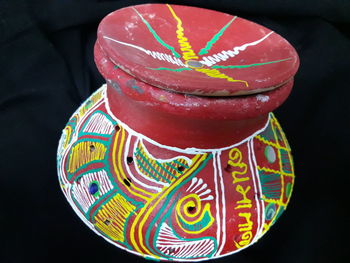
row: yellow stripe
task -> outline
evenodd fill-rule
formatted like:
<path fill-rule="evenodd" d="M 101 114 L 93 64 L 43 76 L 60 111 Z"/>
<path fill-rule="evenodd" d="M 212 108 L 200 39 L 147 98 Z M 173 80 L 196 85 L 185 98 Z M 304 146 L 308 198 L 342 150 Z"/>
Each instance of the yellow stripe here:
<path fill-rule="evenodd" d="M 187 60 L 194 59 L 198 59 L 200 58 L 196 55 L 186 37 L 184 37 L 184 28 L 182 27 L 182 23 L 181 19 L 177 16 L 171 6 L 167 4 L 167 6 L 169 9 L 171 13 L 177 22 L 177 28 L 178 30 L 176 31 L 178 40 L 179 45 L 180 43 L 180 48 L 182 52 L 183 56 L 184 59 Z"/>
<path fill-rule="evenodd" d="M 210 203 L 206 203 L 204 206 L 203 210 L 201 210 L 201 201 L 200 197 L 196 194 L 189 194 L 178 201 L 176 208 L 177 213 L 176 216 L 176 220 L 178 224 L 183 231 L 187 233 L 193 234 L 197 234 L 201 233 L 211 226 L 214 221 L 214 219 L 212 216 L 210 209 Z M 190 225 L 193 225 L 203 220 L 204 217 L 206 213 L 208 213 L 210 218 L 210 220 L 207 225 L 198 230 L 188 230 L 183 227 L 179 219 L 180 218 L 186 223 Z M 183 202 L 184 202 L 187 201 L 183 206 L 183 211 L 186 216 L 193 218 L 193 221 L 189 221 L 185 219 L 186 218 L 182 215 L 181 206 Z M 197 209 L 195 213 L 191 214 L 189 214 L 187 208 L 191 206 L 195 206 Z M 189 201 L 186 200 L 190 198 L 194 198 L 196 202 L 195 204 L 193 201 Z M 199 215 L 200 216 L 196 219 L 194 218 L 198 216 Z"/>
<path fill-rule="evenodd" d="M 285 150 L 289 152 L 289 149 L 281 146 L 275 143 L 269 141 L 265 139 L 259 135 L 258 135 L 254 137 L 256 138 L 256 139 L 263 142 L 268 145 L 273 146 L 276 148 Z"/>
<path fill-rule="evenodd" d="M 148 250 L 143 243 L 142 229 L 149 215 L 164 197 L 166 197 L 172 190 L 186 179 L 202 162 L 206 158 L 208 154 L 205 154 L 200 157 L 200 155 L 196 155 L 193 159 L 193 161 L 194 165 L 188 170 L 186 176 L 185 174 L 166 189 L 153 206 L 149 207 L 151 203 L 151 202 L 148 202 L 141 210 L 138 215 L 135 219 L 131 227 L 130 236 L 131 242 L 137 252 L 138 251 L 140 254 L 145 255 L 137 244 L 135 238 L 135 229 L 137 225 L 139 227 L 138 232 L 139 242 L 144 251 L 150 255 L 152 255 L 157 258 L 160 258 L 156 255 L 155 255 Z M 143 215 L 146 212 L 141 222 L 139 223 L 140 219 Z M 195 162 L 198 160 L 197 164 Z M 153 201 L 155 198 L 152 200 L 150 201 Z"/>
<path fill-rule="evenodd" d="M 201 72 L 205 74 L 210 77 L 216 78 L 225 79 L 230 82 L 240 82 L 244 83 L 247 88 L 249 86 L 247 82 L 248 81 L 241 80 L 237 80 L 230 77 L 225 74 L 220 72 L 219 70 L 213 69 L 197 68 L 199 69 L 195 69 L 196 71 Z"/>
<path fill-rule="evenodd" d="M 66 126 L 65 128 L 66 132 L 66 136 L 65 141 L 63 147 L 63 149 L 66 149 L 70 141 L 72 133 L 72 129 L 71 126 Z"/>
<path fill-rule="evenodd" d="M 124 182 L 120 175 L 119 170 L 116 164 L 117 164 L 116 158 L 116 154 L 117 143 L 119 139 L 119 134 L 122 133 L 122 135 L 119 149 L 118 158 L 118 163 L 119 167 L 122 167 L 121 160 L 121 155 L 125 138 L 125 132 L 123 128 L 121 128 L 119 132 L 117 134 L 114 142 L 112 155 L 113 167 L 117 175 L 117 177 L 120 183 L 124 184 Z M 151 199 L 150 198 L 133 191 L 129 188 L 132 188 L 133 188 L 146 194 L 146 195 L 153 196 L 141 189 L 136 187 L 132 184 L 130 184 L 130 187 L 126 187 L 130 193 L 134 194 L 134 195 L 139 197 L 147 201 Z M 123 175 L 125 179 L 127 178 L 125 174 L 123 172 L 121 168 L 120 171 Z"/>
<path fill-rule="evenodd" d="M 73 147 L 72 147 L 70 155 L 69 154 L 68 172 L 73 173 L 79 169 L 80 167 L 93 161 L 104 160 L 107 149 L 102 143 L 90 141 L 82 141 L 77 144 Z M 93 151 L 91 151 L 91 146 L 95 147 Z"/>
<path fill-rule="evenodd" d="M 262 200 L 269 203 L 273 203 L 278 205 L 281 206 L 286 207 L 287 204 L 283 203 L 283 201 L 279 200 L 271 199 L 263 197 L 262 196 Z"/>
<path fill-rule="evenodd" d="M 122 195 L 118 194 L 112 198 L 109 202 L 102 206 L 101 210 L 96 214 L 95 219 L 96 223 L 95 224 L 101 231 L 112 239 L 119 241 L 124 242 L 124 229 L 126 220 L 136 207 L 129 203 Z M 107 219 L 111 223 L 107 225 L 105 222 Z"/>

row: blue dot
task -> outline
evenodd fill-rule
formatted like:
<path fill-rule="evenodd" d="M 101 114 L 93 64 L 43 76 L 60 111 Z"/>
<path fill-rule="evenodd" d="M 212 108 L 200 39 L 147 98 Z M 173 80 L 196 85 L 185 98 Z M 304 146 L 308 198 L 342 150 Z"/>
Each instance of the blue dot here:
<path fill-rule="evenodd" d="M 94 182 L 95 183 L 91 183 L 89 187 L 89 193 L 93 195 L 97 193 L 99 189 L 99 188 L 98 184 Z"/>

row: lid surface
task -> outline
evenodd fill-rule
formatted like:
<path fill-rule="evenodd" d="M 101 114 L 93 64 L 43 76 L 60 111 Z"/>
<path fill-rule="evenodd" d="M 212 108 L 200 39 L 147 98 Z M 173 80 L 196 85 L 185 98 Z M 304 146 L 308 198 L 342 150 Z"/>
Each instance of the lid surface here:
<path fill-rule="evenodd" d="M 159 4 L 146 4 L 119 9 L 104 18 L 99 27 L 98 34 L 98 42 L 108 58 L 124 71 L 138 79 L 157 87 L 182 93 L 212 96 L 229 96 L 251 94 L 273 89 L 289 81 L 295 74 L 299 65 L 299 58 L 294 48 L 283 38 L 269 29 L 244 19 L 219 12 L 195 7 Z"/>

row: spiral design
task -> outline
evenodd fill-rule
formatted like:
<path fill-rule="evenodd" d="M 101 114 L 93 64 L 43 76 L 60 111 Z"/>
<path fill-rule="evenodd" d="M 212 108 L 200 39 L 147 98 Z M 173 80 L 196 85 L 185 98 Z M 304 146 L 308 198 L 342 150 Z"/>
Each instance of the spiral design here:
<path fill-rule="evenodd" d="M 193 193 L 186 196 L 179 200 L 176 206 L 176 216 L 177 222 L 182 230 L 187 233 L 196 234 L 201 233 L 211 226 L 214 221 L 210 209 L 210 204 L 206 202 L 203 206 L 200 197 L 196 194 Z"/>

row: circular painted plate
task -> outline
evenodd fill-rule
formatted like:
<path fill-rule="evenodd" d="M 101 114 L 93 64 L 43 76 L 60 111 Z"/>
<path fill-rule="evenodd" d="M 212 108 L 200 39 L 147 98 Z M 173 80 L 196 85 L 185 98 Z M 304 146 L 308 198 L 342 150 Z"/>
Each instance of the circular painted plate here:
<path fill-rule="evenodd" d="M 269 29 L 244 19 L 224 13 L 200 8 L 186 6 L 159 4 L 147 4 L 128 7 L 116 11 L 104 18 L 99 27 L 98 34 L 98 42 L 108 58 L 123 70 L 134 77 L 157 87 L 182 93 L 212 96 L 230 96 L 257 93 L 278 87 L 289 81 L 295 74 L 299 65 L 298 55 L 293 47 L 282 37 Z"/>

